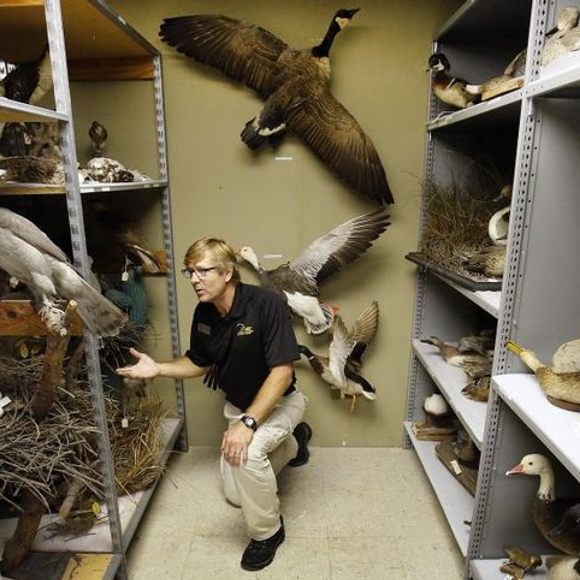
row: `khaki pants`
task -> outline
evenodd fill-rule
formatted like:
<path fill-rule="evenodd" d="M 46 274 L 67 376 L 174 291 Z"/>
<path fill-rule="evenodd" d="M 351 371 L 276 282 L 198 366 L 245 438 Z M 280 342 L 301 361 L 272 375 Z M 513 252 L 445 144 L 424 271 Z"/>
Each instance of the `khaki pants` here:
<path fill-rule="evenodd" d="M 258 541 L 267 539 L 277 532 L 280 526 L 280 515 L 277 483 L 276 476 L 287 463 L 296 456 L 298 445 L 292 433 L 297 424 L 301 421 L 306 407 L 306 398 L 302 393 L 296 391 L 281 399 L 271 414 L 256 431 L 248 449 L 248 457 L 246 463 L 236 467 L 231 466 L 222 456 L 220 460 L 220 470 L 227 500 L 234 505 L 241 507 L 245 518 L 249 536 Z M 244 413 L 238 408 L 227 401 L 223 413 L 230 427 L 241 419 Z"/>

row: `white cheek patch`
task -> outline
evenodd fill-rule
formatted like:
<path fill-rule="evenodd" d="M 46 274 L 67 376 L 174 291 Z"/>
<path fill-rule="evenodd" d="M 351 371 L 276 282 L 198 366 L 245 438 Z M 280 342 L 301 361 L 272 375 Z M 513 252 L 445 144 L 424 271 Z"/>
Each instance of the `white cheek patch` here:
<path fill-rule="evenodd" d="M 336 22 L 339 26 L 342 29 L 348 25 L 350 21 L 349 19 L 339 17 L 335 19 Z"/>

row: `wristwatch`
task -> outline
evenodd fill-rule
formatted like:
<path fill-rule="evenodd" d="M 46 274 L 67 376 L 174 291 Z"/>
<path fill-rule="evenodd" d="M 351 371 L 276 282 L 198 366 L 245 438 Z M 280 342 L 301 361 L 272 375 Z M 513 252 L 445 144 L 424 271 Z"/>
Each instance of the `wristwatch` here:
<path fill-rule="evenodd" d="M 241 420 L 245 426 L 253 430 L 254 431 L 256 431 L 258 427 L 256 420 L 252 417 L 245 415 L 241 417 Z"/>

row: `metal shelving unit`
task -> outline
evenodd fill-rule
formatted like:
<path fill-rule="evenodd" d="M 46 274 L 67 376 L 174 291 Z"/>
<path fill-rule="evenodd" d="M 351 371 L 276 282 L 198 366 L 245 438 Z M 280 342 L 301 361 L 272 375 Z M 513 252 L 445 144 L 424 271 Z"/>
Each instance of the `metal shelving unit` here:
<path fill-rule="evenodd" d="M 512 57 L 527 44 L 526 84 L 519 90 L 461 111 L 440 115 L 445 107 L 431 98 L 425 161 L 425 178 L 444 183 L 457 175 L 469 180 L 469 159 L 475 159 L 480 145 L 488 148 L 514 177 L 506 268 L 500 293 L 475 293 L 423 270 L 418 270 L 407 420 L 423 419 L 422 400 L 437 386 L 482 452 L 475 499 L 468 520 L 472 521 L 467 550 L 456 533 L 456 524 L 443 503 L 454 500 L 435 490 L 462 552 L 466 555 L 466 576 L 486 580 L 505 577 L 498 569 L 504 559 L 503 545 L 516 544 L 534 553 L 548 554 L 556 552 L 535 529 L 530 508 L 538 487 L 537 477 L 509 478 L 504 474 L 529 452 L 549 455 L 556 470 L 557 490 L 579 493 L 580 457 L 575 445 L 580 429 L 577 415 L 551 405 L 532 374 L 504 345 L 511 339 L 534 351 L 546 362 L 561 343 L 578 338 L 580 325 L 580 269 L 566 257 L 580 246 L 580 231 L 574 218 L 580 210 L 577 192 L 580 174 L 580 52 L 571 53 L 542 68 L 540 58 L 546 31 L 551 28 L 560 9 L 580 1 L 519 0 L 512 2 L 467 0 L 436 36 L 433 49 L 447 54 L 454 74 L 476 83 L 499 74 Z M 459 391 L 466 381 L 461 370 L 449 366 L 421 339 L 433 334 L 455 341 L 481 313 L 497 321 L 490 399 L 475 422 Z M 407 424 L 408 440 L 415 448 L 428 477 L 442 466 L 432 466 L 436 458 L 425 459 L 426 447 L 412 437 Z M 548 577 L 544 566 L 533 573 L 536 578 Z M 423 208 L 422 224 L 427 218 Z"/>
<path fill-rule="evenodd" d="M 82 210 L 82 194 L 109 192 L 132 192 L 149 189 L 159 190 L 159 206 L 162 217 L 163 240 L 167 261 L 167 281 L 171 347 L 174 356 L 180 354 L 175 283 L 169 183 L 167 163 L 161 58 L 159 52 L 100 0 L 30 0 L 0 6 L 0 57 L 15 63 L 33 59 L 48 42 L 52 68 L 55 110 L 15 102 L 0 97 L 0 121 L 22 121 L 59 122 L 65 177 L 64 186 L 6 183 L 0 184 L 0 195 L 34 195 L 65 194 L 73 257 L 78 270 L 86 277 L 90 272 Z M 145 182 L 114 184 L 79 184 L 69 74 L 71 80 L 147 80 L 153 83 L 154 93 L 152 124 L 156 137 L 158 179 Z M 48 547 L 40 541 L 34 548 L 41 551 L 64 551 L 107 552 L 113 554 L 105 578 L 126 577 L 125 552 L 157 484 L 130 498 L 117 498 L 113 463 L 107 429 L 97 338 L 86 332 L 84 336 L 90 387 L 94 404 L 96 425 L 100 433 L 99 442 L 100 462 L 104 485 L 108 526 L 99 526 L 106 537 L 103 542 L 96 542 L 90 537 L 88 541 L 68 542 Z M 166 445 L 163 463 L 173 448 L 187 449 L 183 381 L 175 381 L 175 392 L 178 418 L 164 421 Z M 27 43 L 17 43 L 19 26 L 27 35 Z M 9 520 L 3 520 L 2 531 L 11 525 Z"/>

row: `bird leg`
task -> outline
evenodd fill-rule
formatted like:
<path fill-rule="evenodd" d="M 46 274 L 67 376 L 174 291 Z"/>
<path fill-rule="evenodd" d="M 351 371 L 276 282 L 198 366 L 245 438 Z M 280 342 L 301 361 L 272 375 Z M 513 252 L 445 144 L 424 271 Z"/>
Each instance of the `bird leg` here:
<path fill-rule="evenodd" d="M 350 412 L 353 413 L 354 411 L 357 400 L 357 396 L 358 395 L 354 394 L 352 395 L 352 399 L 350 407 Z"/>

